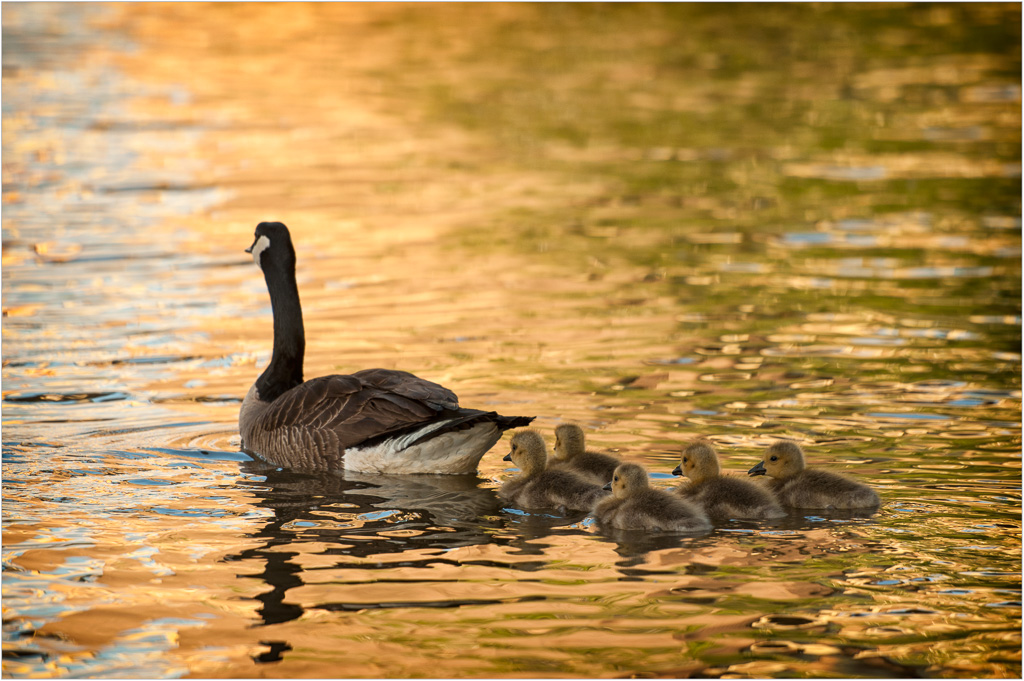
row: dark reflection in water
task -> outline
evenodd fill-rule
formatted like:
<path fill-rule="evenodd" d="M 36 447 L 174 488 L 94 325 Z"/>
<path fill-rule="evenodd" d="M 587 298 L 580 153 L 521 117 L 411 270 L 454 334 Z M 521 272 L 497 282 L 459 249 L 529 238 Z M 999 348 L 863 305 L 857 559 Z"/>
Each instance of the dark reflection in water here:
<path fill-rule="evenodd" d="M 516 561 L 515 571 L 536 571 L 546 567 L 544 538 L 557 533 L 580 534 L 582 530 L 564 530 L 588 518 L 584 512 L 564 516 L 553 513 L 529 512 L 505 506 L 492 487 L 476 476 L 383 476 L 348 472 L 330 476 L 278 469 L 259 461 L 243 462 L 241 487 L 253 491 L 256 506 L 273 510 L 273 518 L 251 536 L 263 543 L 224 560 L 253 561 L 265 565 L 264 571 L 251 577 L 265 582 L 272 589 L 255 597 L 264 604 L 260 612 L 264 624 L 274 624 L 298 618 L 305 608 L 286 602 L 288 590 L 302 585 L 303 567 L 290 561 L 299 553 L 276 549 L 312 541 L 324 547 L 320 555 L 336 558 L 331 569 L 387 570 L 397 565 L 407 568 L 428 568 L 439 564 L 512 567 L 494 560 L 450 561 L 442 556 L 452 549 L 477 545 L 506 546 L 519 556 L 538 556 L 535 562 Z M 427 601 L 418 599 L 413 603 L 390 601 L 374 603 L 318 603 L 308 607 L 326 610 L 363 610 L 369 608 L 429 607 L 436 608 L 498 604 L 500 600 L 463 599 Z M 679 535 L 619 532 L 619 549 L 640 558 L 653 549 L 680 546 Z M 353 562 L 349 559 L 433 549 L 442 551 L 427 558 L 375 563 Z M 389 582 L 386 575 L 372 576 L 372 582 Z"/>
<path fill-rule="evenodd" d="M 442 538 L 445 546 L 477 543 L 488 540 L 479 523 L 481 516 L 496 516 L 501 508 L 493 490 L 480 487 L 481 479 L 475 476 L 387 476 L 345 472 L 331 476 L 272 468 L 258 461 L 243 463 L 241 487 L 250 489 L 258 499 L 257 506 L 273 510 L 277 528 L 288 526 L 288 538 L 366 537 L 369 544 L 352 546 L 353 555 L 366 555 L 377 551 L 372 541 L 382 541 L 377 533 L 386 530 L 394 534 L 393 542 L 412 541 L 428 546 Z M 452 528 L 466 528 L 467 534 L 451 533 Z"/>
<path fill-rule="evenodd" d="M 287 523 L 302 519 L 309 524 L 294 526 L 312 537 L 320 537 L 326 530 L 321 525 L 332 523 L 348 536 L 375 536 L 384 526 L 371 523 L 388 518 L 387 529 L 392 531 L 417 530 L 433 527 L 479 527 L 480 516 L 496 516 L 501 508 L 494 491 L 480 486 L 482 479 L 473 475 L 417 475 L 395 476 L 348 472 L 327 476 L 322 474 L 273 468 L 257 460 L 243 463 L 242 472 L 248 475 L 242 482 L 260 497 L 259 506 L 273 509 L 276 517 Z M 457 546 L 460 542 L 477 543 L 482 536 L 448 536 L 445 546 Z M 338 513 L 331 522 L 323 518 L 318 513 Z"/>
<path fill-rule="evenodd" d="M 301 585 L 302 567 L 288 560 L 297 554 L 273 549 L 277 546 L 310 540 L 327 545 L 322 555 L 336 557 L 335 567 L 344 568 L 348 557 L 362 557 L 420 549 L 450 548 L 503 541 L 493 531 L 501 527 L 499 500 L 492 489 L 481 487 L 478 476 L 388 476 L 351 473 L 329 476 L 276 469 L 257 462 L 243 464 L 243 486 L 254 490 L 257 506 L 273 510 L 273 519 L 252 536 L 266 543 L 261 547 L 248 549 L 226 559 L 265 562 L 265 571 L 254 577 L 264 581 L 273 590 L 255 597 L 264 604 L 259 613 L 266 625 L 293 620 L 302 614 L 304 608 L 285 602 L 288 589 Z M 409 607 L 402 602 L 385 602 L 373 604 L 317 603 L 312 608 L 328 610 L 360 610 L 369 607 Z M 416 602 L 415 607 L 453 607 L 489 602 L 465 601 Z M 400 561 L 402 567 L 425 567 L 445 560 L 433 557 L 423 560 Z M 377 569 L 386 570 L 393 564 L 381 563 Z M 368 569 L 366 564 L 357 563 L 358 570 Z"/>

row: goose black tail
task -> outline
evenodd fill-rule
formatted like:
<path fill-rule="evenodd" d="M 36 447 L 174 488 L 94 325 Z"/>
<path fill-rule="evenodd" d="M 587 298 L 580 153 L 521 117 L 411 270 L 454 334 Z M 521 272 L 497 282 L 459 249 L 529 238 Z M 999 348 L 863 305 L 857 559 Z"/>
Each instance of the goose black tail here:
<path fill-rule="evenodd" d="M 428 432 L 407 446 L 411 446 L 419 442 L 436 436 L 442 433 L 463 430 L 469 428 L 482 421 L 494 422 L 502 431 L 529 425 L 536 417 L 514 416 L 504 416 L 492 411 L 488 412 L 480 410 L 466 409 L 460 409 L 456 411 L 447 411 L 442 414 L 449 419 L 442 428 Z"/>
<path fill-rule="evenodd" d="M 507 416 L 495 414 L 495 421 L 503 431 L 515 428 L 519 428 L 529 426 L 536 417 L 530 416 Z"/>

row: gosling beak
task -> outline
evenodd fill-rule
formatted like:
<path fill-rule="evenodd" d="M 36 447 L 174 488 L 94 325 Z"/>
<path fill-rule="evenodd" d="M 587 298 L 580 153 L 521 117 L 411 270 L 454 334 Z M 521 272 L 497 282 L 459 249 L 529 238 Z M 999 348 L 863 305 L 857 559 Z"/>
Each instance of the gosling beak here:
<path fill-rule="evenodd" d="M 511 462 L 512 461 L 511 452 L 510 452 L 503 457 L 503 461 L 507 461 Z"/>
<path fill-rule="evenodd" d="M 680 464 L 672 471 L 672 475 L 677 476 L 682 476 L 683 472 L 682 471 L 681 464 Z"/>
<path fill-rule="evenodd" d="M 748 475 L 753 476 L 762 475 L 766 475 L 766 469 L 762 461 L 757 464 L 748 471 Z"/>
<path fill-rule="evenodd" d="M 611 482 L 609 482 L 605 484 L 602 489 L 611 491 L 610 490 L 612 489 L 612 485 Z"/>

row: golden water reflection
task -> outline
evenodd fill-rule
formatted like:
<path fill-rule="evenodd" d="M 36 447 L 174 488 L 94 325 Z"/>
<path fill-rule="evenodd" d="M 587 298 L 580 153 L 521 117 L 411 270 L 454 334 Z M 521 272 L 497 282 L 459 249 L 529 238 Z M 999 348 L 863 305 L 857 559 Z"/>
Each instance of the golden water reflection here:
<path fill-rule="evenodd" d="M 378 677 L 446 676 L 1008 676 L 1020 674 L 1020 105 L 1019 6 L 766 5 L 753 23 L 719 6 L 249 4 L 140 3 L 106 7 L 5 6 L 4 132 L 4 673 L 11 676 Z M 534 415 L 546 436 L 563 419 L 583 424 L 590 444 L 644 464 L 666 488 L 682 442 L 699 433 L 713 439 L 728 471 L 746 471 L 776 436 L 797 438 L 814 461 L 842 468 L 878 488 L 884 502 L 878 514 L 799 514 L 767 523 L 731 522 L 702 537 L 601 533 L 584 513 L 564 518 L 505 507 L 494 493 L 508 472 L 497 448 L 469 478 L 316 476 L 264 468 L 238 453 L 237 402 L 269 355 L 270 313 L 263 282 L 243 251 L 259 219 L 284 219 L 297 238 L 310 376 L 371 366 L 400 367 L 455 387 L 465 405 Z"/>

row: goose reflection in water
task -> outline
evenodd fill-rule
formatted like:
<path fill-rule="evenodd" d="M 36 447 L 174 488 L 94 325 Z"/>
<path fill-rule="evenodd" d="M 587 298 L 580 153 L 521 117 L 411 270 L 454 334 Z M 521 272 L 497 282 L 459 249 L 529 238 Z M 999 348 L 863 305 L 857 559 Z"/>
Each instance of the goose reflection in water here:
<path fill-rule="evenodd" d="M 375 475 L 346 472 L 333 475 L 276 469 L 258 461 L 242 463 L 242 472 L 250 476 L 239 483 L 252 489 L 256 506 L 273 510 L 273 516 L 252 538 L 264 541 L 263 546 L 247 549 L 226 559 L 263 563 L 264 571 L 250 576 L 263 581 L 271 588 L 255 597 L 264 604 L 259 612 L 264 624 L 275 624 L 299 618 L 305 608 L 285 601 L 288 590 L 304 585 L 303 566 L 294 560 L 302 551 L 290 551 L 277 548 L 309 541 L 328 546 L 319 555 L 338 556 L 334 569 L 386 569 L 394 566 L 390 563 L 375 564 L 348 559 L 408 552 L 417 555 L 401 562 L 404 567 L 422 567 L 447 560 L 441 555 L 422 556 L 417 550 L 443 550 L 472 545 L 509 543 L 500 536 L 505 523 L 501 515 L 501 506 L 493 490 L 481 485 L 482 479 L 474 475 Z M 331 610 L 348 609 L 344 604 L 324 603 L 312 607 Z"/>

